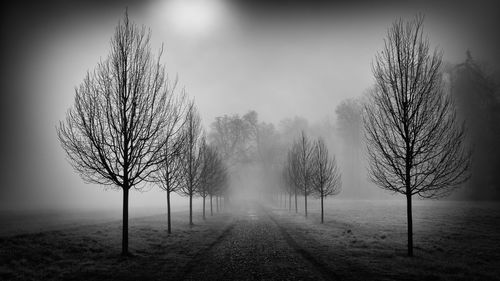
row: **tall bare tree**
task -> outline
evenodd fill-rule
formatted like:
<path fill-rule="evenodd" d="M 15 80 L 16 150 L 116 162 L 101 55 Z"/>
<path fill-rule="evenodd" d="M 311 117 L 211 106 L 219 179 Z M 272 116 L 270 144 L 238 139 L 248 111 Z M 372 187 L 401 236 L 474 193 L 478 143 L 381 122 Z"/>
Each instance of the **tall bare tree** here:
<path fill-rule="evenodd" d="M 86 182 L 114 186 L 123 190 L 123 212 L 122 255 L 128 255 L 128 209 L 129 189 L 136 188 L 155 171 L 158 163 L 162 161 L 162 152 L 164 145 L 164 135 L 169 113 L 172 107 L 172 89 L 165 74 L 165 68 L 160 62 L 162 48 L 156 57 L 150 52 L 150 32 L 144 27 L 140 28 L 130 21 L 126 12 L 123 19 L 119 23 L 111 40 L 111 50 L 107 58 L 99 63 L 93 72 L 88 72 L 83 82 L 76 90 L 74 105 L 67 111 L 66 121 L 61 121 L 57 129 L 58 138 L 72 166 Z"/>
<path fill-rule="evenodd" d="M 201 166 L 199 182 L 199 187 L 197 190 L 198 194 L 202 197 L 203 201 L 203 208 L 202 215 L 204 221 L 206 218 L 206 199 L 214 185 L 215 178 L 217 170 L 217 166 L 218 156 L 216 150 L 212 147 L 206 143 L 206 139 L 202 138 L 200 145 L 200 151 L 202 164 Z"/>
<path fill-rule="evenodd" d="M 365 107 L 364 123 L 369 161 L 369 171 L 371 180 L 382 188 L 405 195 L 407 203 L 408 237 L 408 255 L 413 256 L 412 207 L 412 196 L 417 195 L 426 198 L 437 198 L 447 195 L 469 178 L 470 152 L 464 144 L 465 133 L 464 126 L 457 121 L 455 108 L 451 97 L 443 92 L 440 68 L 443 53 L 436 50 L 430 52 L 430 44 L 423 34 L 423 16 L 419 15 L 410 21 L 398 20 L 389 29 L 384 49 L 376 55 L 373 71 L 376 81 L 376 90 Z"/>
<path fill-rule="evenodd" d="M 172 109 L 168 113 L 166 127 L 163 137 L 164 139 L 164 147 L 162 153 L 162 160 L 158 165 L 156 173 L 152 174 L 151 181 L 157 183 L 159 188 L 165 191 L 167 196 L 167 230 L 168 234 L 171 234 L 171 193 L 179 191 L 183 183 L 182 170 L 182 160 L 185 137 L 182 130 L 185 123 L 185 114 L 187 109 L 186 98 L 185 94 L 183 92 L 182 95 L 172 101 Z"/>
<path fill-rule="evenodd" d="M 200 182 L 200 187 L 198 192 L 203 199 L 203 217 L 205 220 L 205 200 L 208 195 L 210 202 L 210 214 L 213 215 L 213 209 L 212 202 L 213 196 L 224 192 L 224 188 L 226 187 L 228 178 L 227 177 L 227 170 L 221 156 L 218 152 L 214 146 L 204 143 L 202 152 L 203 154 L 203 167 L 201 171 Z"/>
<path fill-rule="evenodd" d="M 299 139 L 297 139 L 293 146 L 294 156 L 296 168 L 299 184 L 304 194 L 305 211 L 305 215 L 307 218 L 308 212 L 307 201 L 307 197 L 311 190 L 311 183 L 312 169 L 313 167 L 311 161 L 313 153 L 313 148 L 309 139 L 306 135 L 304 131 L 302 131 Z"/>
<path fill-rule="evenodd" d="M 321 205 L 321 223 L 324 223 L 324 199 L 328 196 L 337 195 L 341 190 L 341 177 L 334 155 L 330 159 L 328 150 L 323 140 L 320 138 L 315 143 L 312 158 L 313 173 L 311 179 L 315 193 L 320 197 Z"/>
<path fill-rule="evenodd" d="M 285 181 L 288 185 L 290 189 L 290 198 L 293 191 L 294 197 L 295 209 L 295 213 L 298 213 L 297 191 L 302 187 L 300 166 L 299 163 L 299 152 L 296 145 L 292 145 L 289 149 L 287 155 L 286 161 L 284 167 L 284 173 Z"/>
<path fill-rule="evenodd" d="M 192 213 L 192 200 L 194 195 L 196 195 L 200 182 L 200 176 L 202 165 L 202 155 L 200 146 L 201 132 L 201 120 L 196 107 L 192 101 L 187 110 L 185 123 L 183 127 L 183 131 L 184 145 L 182 155 L 182 170 L 183 184 L 180 191 L 185 195 L 189 197 L 189 224 L 193 226 Z"/>

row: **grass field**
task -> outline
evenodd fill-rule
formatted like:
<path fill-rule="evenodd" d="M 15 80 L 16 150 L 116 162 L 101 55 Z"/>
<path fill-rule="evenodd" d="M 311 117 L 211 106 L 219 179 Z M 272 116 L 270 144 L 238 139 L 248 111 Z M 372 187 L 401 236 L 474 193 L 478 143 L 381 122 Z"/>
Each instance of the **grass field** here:
<path fill-rule="evenodd" d="M 301 201 L 298 215 L 276 204 L 266 206 L 267 212 L 299 245 L 337 274 L 343 280 L 500 280 L 500 208 L 494 203 L 416 201 L 414 205 L 414 234 L 415 258 L 406 258 L 406 209 L 403 201 L 365 201 L 327 200 L 325 223 L 320 225 L 318 201 L 309 199 L 309 218 L 304 218 Z M 78 215 L 46 213 L 12 216 L 2 215 L 2 230 L 0 234 L 0 280 L 70 279 L 75 280 L 109 279 L 114 280 L 136 280 L 177 279 L 183 276 L 186 265 L 201 252 L 212 244 L 235 218 L 235 212 L 229 210 L 202 221 L 200 208 L 195 210 L 195 227 L 188 226 L 188 213 L 184 210 L 176 211 L 173 216 L 173 233 L 167 236 L 165 214 L 159 209 L 135 213 L 130 220 L 129 238 L 131 251 L 134 257 L 125 259 L 120 257 L 121 225 L 118 212 L 94 212 Z"/>
<path fill-rule="evenodd" d="M 413 209 L 414 233 L 414 257 L 409 259 L 406 255 L 407 230 L 405 201 L 367 201 L 329 200 L 326 206 L 325 223 L 321 226 L 318 202 L 311 200 L 309 204 L 309 214 L 306 220 L 300 207 L 299 214 L 276 207 L 273 212 L 303 248 L 308 249 L 329 266 L 337 269 L 343 279 L 362 280 L 423 280 L 500 280 L 500 207 L 496 202 L 427 201 L 415 200 Z"/>

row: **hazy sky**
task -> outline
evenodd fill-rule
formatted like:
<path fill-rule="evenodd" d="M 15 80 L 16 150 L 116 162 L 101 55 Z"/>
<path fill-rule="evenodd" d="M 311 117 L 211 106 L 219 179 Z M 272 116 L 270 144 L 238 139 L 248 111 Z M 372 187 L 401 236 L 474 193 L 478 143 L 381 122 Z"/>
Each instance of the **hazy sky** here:
<path fill-rule="evenodd" d="M 73 101 L 75 88 L 82 80 L 87 70 L 91 70 L 99 60 L 108 55 L 110 38 L 127 5 L 131 20 L 152 28 L 152 50 L 157 50 L 164 43 L 166 69 L 173 80 L 178 74 L 180 87 L 185 87 L 190 95 L 195 98 L 205 125 L 209 124 L 215 116 L 256 110 L 262 120 L 275 123 L 284 118 L 299 115 L 315 121 L 334 114 L 334 108 L 342 99 L 361 95 L 373 82 L 370 64 L 377 50 L 382 47 L 387 28 L 398 17 L 410 17 L 419 12 L 426 14 L 425 29 L 433 45 L 443 48 L 445 61 L 459 62 L 464 60 L 466 48 L 479 59 L 492 63 L 498 59 L 498 22 L 500 11 L 493 1 L 417 1 L 408 4 L 401 1 L 327 2 L 307 5 L 308 1 L 265 1 L 174 0 L 170 1 L 141 1 L 137 3 L 89 1 L 50 1 L 43 4 L 14 4 L 2 11 L 2 92 L 1 99 L 2 157 L 0 207 L 30 206 L 47 208 L 120 205 L 121 193 L 103 191 L 101 187 L 84 184 L 66 161 L 55 134 L 55 127 Z M 163 207 L 163 198 L 156 192 L 132 194 L 131 205 L 156 204 Z"/>

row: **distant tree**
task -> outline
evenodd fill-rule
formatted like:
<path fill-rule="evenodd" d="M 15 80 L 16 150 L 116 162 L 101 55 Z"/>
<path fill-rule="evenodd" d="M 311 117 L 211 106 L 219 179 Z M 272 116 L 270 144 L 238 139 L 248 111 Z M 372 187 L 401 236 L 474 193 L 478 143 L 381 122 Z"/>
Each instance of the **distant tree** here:
<path fill-rule="evenodd" d="M 184 115 L 186 108 L 186 103 L 185 94 L 176 99 L 171 103 L 174 105 L 167 117 L 167 124 L 163 136 L 165 143 L 162 153 L 163 160 L 159 163 L 156 173 L 153 173 L 151 181 L 157 183 L 159 188 L 165 191 L 167 196 L 167 230 L 168 234 L 171 234 L 171 203 L 170 201 L 171 193 L 179 191 L 183 183 L 182 170 L 182 155 L 184 147 L 184 142 L 183 127 L 185 123 L 185 119 Z"/>
<path fill-rule="evenodd" d="M 418 16 L 414 19 L 406 22 L 402 20 L 396 21 L 389 30 L 384 49 L 376 57 L 373 70 L 376 81 L 376 90 L 365 107 L 364 127 L 366 136 L 370 178 L 375 183 L 384 189 L 405 195 L 407 203 L 408 237 L 408 255 L 413 256 L 412 207 L 412 196 L 416 195 L 426 198 L 435 198 L 446 196 L 469 178 L 470 152 L 464 144 L 465 133 L 464 125 L 458 123 L 453 102 L 450 96 L 443 92 L 440 68 L 442 54 L 436 50 L 431 54 L 429 41 L 423 37 L 423 16 Z"/>
<path fill-rule="evenodd" d="M 150 49 L 150 32 L 144 27 L 140 28 L 129 21 L 128 14 L 125 13 L 123 20 L 119 23 L 111 40 L 111 51 L 107 58 L 99 63 L 93 72 L 88 72 L 83 82 L 76 90 L 74 105 L 68 112 L 65 121 L 61 121 L 57 129 L 58 138 L 72 166 L 86 182 L 114 186 L 123 190 L 122 255 L 128 255 L 128 207 L 129 189 L 138 188 L 140 183 L 149 178 L 156 170 L 159 163 L 163 161 L 164 137 L 170 112 L 176 107 L 172 102 L 172 90 L 165 74 L 165 68 L 160 62 L 162 49 L 155 58 Z"/>
<path fill-rule="evenodd" d="M 335 111 L 337 118 L 337 124 L 340 134 L 346 143 L 357 150 L 361 146 L 363 123 L 362 117 L 363 105 L 359 99 L 351 98 L 344 100 L 336 107 Z"/>
<path fill-rule="evenodd" d="M 227 181 L 226 169 L 221 158 L 216 149 L 212 146 L 206 143 L 204 138 L 201 143 L 201 152 L 202 166 L 200 174 L 200 182 L 198 190 L 198 194 L 203 198 L 203 219 L 206 219 L 205 211 L 206 209 L 206 197 L 210 195 L 210 206 L 211 214 L 213 214 L 212 203 L 212 196 L 219 190 L 224 186 L 226 179 Z"/>
<path fill-rule="evenodd" d="M 234 166 L 239 163 L 247 162 L 249 157 L 249 151 L 251 148 L 251 140 L 250 142 L 251 130 L 250 125 L 247 120 L 242 118 L 238 115 L 229 116 L 225 115 L 221 117 L 216 117 L 214 122 L 211 125 L 211 130 L 209 134 L 209 140 L 217 149 L 226 163 L 231 166 Z"/>
<path fill-rule="evenodd" d="M 362 149 L 362 142 L 363 122 L 362 118 L 363 112 L 363 104 L 361 98 L 350 98 L 342 101 L 335 109 L 336 117 L 336 131 L 340 139 L 340 144 L 343 146 L 338 155 L 341 161 L 343 173 L 343 180 L 350 189 L 343 195 L 352 196 L 359 196 L 367 191 L 362 189 L 363 177 L 365 170 L 360 153 Z"/>
<path fill-rule="evenodd" d="M 309 139 L 302 130 L 300 137 L 298 137 L 288 151 L 283 173 L 285 180 L 293 190 L 295 198 L 295 211 L 298 212 L 297 203 L 297 190 L 304 192 L 305 214 L 307 218 L 307 196 L 310 192 L 312 187 L 311 185 L 312 167 L 311 162 L 313 150 Z"/>
<path fill-rule="evenodd" d="M 222 158 L 215 148 L 211 147 L 214 155 L 213 168 L 211 169 L 212 173 L 209 177 L 207 191 L 210 198 L 210 212 L 213 216 L 213 209 L 212 202 L 213 196 L 217 196 L 219 194 L 223 194 L 226 192 L 228 185 L 228 177 L 227 168 Z"/>
<path fill-rule="evenodd" d="M 312 158 L 313 173 L 311 178 L 314 191 L 320 198 L 321 202 L 321 223 L 324 223 L 324 199 L 328 196 L 337 195 L 341 189 L 341 176 L 337 166 L 336 161 L 334 156 L 330 158 L 329 155 L 328 150 L 323 140 L 320 137 L 315 143 Z"/>
<path fill-rule="evenodd" d="M 294 156 L 293 151 L 289 150 L 285 161 L 283 166 L 282 175 L 282 182 L 286 189 L 289 196 L 289 211 L 291 211 L 292 205 L 291 201 L 292 195 L 294 195 L 295 203 L 295 212 L 298 213 L 297 202 L 297 187 L 298 181 L 296 178 L 296 174 L 294 165 Z"/>
<path fill-rule="evenodd" d="M 297 135 L 301 134 L 302 131 L 308 132 L 309 130 L 309 124 L 306 118 L 296 116 L 296 117 L 292 118 L 288 118 L 281 120 L 279 126 L 282 137 L 283 137 L 286 144 L 292 144 Z"/>
<path fill-rule="evenodd" d="M 465 62 L 452 66 L 446 74 L 448 75 L 450 84 L 450 94 L 456 99 L 458 116 L 465 120 L 468 134 L 467 138 L 473 147 L 473 162 L 471 168 L 471 178 L 465 190 L 465 195 L 471 199 L 494 200 L 500 199 L 500 174 L 496 172 L 500 166 L 500 75 L 488 68 L 486 64 L 482 64 L 476 61 L 468 51 Z"/>
<path fill-rule="evenodd" d="M 182 155 L 182 170 L 183 184 L 181 189 L 181 193 L 189 197 L 189 224 L 193 226 L 192 213 L 192 199 L 197 193 L 200 183 L 200 176 L 203 163 L 202 162 L 202 155 L 200 146 L 201 130 L 201 120 L 196 107 L 195 106 L 193 101 L 189 106 L 186 116 L 185 123 L 183 130 L 184 145 Z"/>
<path fill-rule="evenodd" d="M 313 170 L 312 161 L 313 152 L 313 148 L 309 139 L 303 131 L 302 131 L 299 139 L 297 139 L 293 146 L 294 159 L 295 163 L 295 168 L 297 173 L 298 183 L 302 190 L 304 195 L 305 211 L 306 218 L 308 214 L 307 196 L 310 192 L 312 188 L 311 181 L 312 174 Z"/>

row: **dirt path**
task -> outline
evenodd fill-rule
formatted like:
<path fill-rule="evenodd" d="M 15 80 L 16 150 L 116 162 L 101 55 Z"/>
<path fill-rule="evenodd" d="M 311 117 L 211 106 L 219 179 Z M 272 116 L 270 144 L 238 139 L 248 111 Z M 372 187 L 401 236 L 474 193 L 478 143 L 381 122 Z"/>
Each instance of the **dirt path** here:
<path fill-rule="evenodd" d="M 243 207 L 241 213 L 235 214 L 235 222 L 229 226 L 212 245 L 202 252 L 187 265 L 184 277 L 185 280 L 337 280 L 336 275 L 311 254 L 297 244 L 284 228 L 280 226 L 274 218 L 262 208 L 256 205 L 248 204 Z"/>

